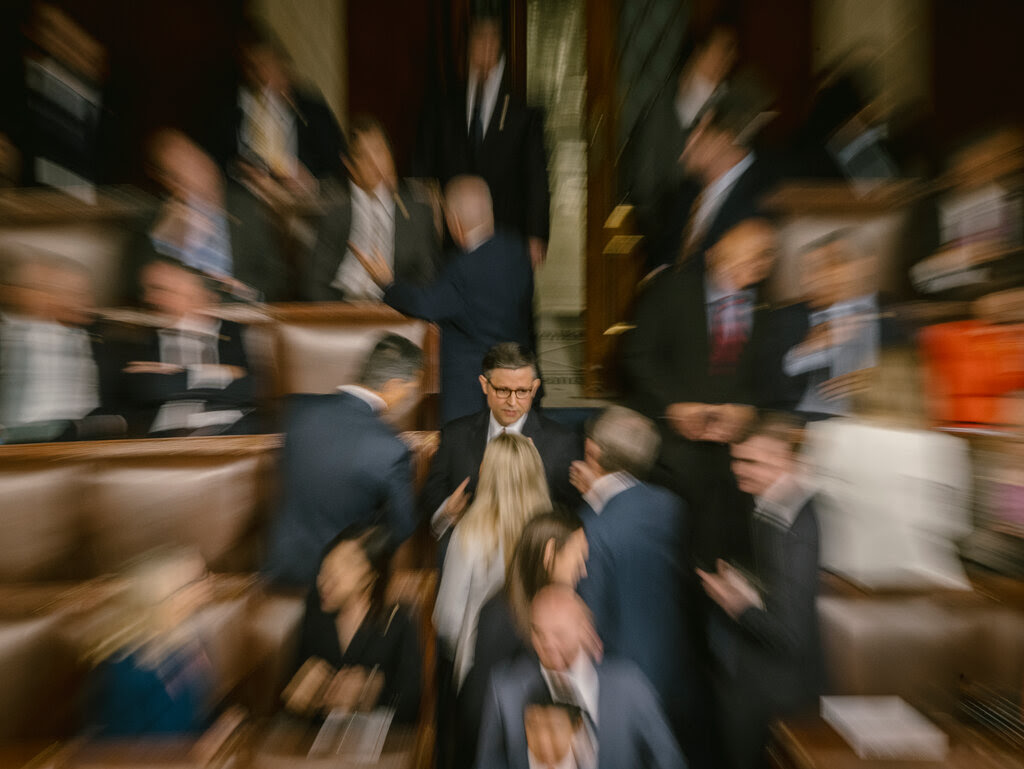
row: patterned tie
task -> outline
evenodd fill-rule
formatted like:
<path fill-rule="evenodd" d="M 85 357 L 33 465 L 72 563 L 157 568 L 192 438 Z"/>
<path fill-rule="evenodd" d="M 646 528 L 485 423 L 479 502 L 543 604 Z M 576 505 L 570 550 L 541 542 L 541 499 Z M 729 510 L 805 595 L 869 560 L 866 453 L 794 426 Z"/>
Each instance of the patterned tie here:
<path fill-rule="evenodd" d="M 733 294 L 714 303 L 711 330 L 712 343 L 710 362 L 710 369 L 712 374 L 726 374 L 734 371 L 747 340 L 747 327 L 740 317 L 747 304 L 747 298 L 741 294 Z"/>

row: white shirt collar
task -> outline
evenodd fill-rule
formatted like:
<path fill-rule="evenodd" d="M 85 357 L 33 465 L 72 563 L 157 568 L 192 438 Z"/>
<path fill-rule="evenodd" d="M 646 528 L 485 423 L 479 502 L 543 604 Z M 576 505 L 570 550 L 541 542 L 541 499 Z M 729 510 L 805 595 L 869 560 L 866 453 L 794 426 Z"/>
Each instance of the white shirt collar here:
<path fill-rule="evenodd" d="M 357 385 L 352 384 L 339 386 L 338 391 L 349 394 L 361 400 L 369 405 L 375 414 L 383 413 L 387 408 L 386 401 L 374 392 L 364 387 Z"/>
<path fill-rule="evenodd" d="M 349 184 L 352 197 L 356 200 L 365 205 L 370 203 L 373 197 L 389 212 L 393 212 L 394 202 L 393 195 L 387 186 L 383 181 L 373 190 L 368 192 L 354 182 L 350 180 Z"/>
<path fill-rule="evenodd" d="M 493 412 L 489 412 L 489 420 L 487 438 L 488 443 L 504 431 L 517 434 L 522 434 L 522 430 L 526 420 L 529 415 L 529 411 L 526 411 L 521 417 L 511 424 L 504 427 L 500 425 L 494 416 Z"/>
<path fill-rule="evenodd" d="M 714 216 L 725 200 L 730 191 L 754 162 L 755 158 L 752 151 L 727 171 L 707 186 L 700 196 L 699 208 L 694 212 L 692 225 L 687 243 L 691 245 L 703 236 Z"/>
<path fill-rule="evenodd" d="M 800 511 L 815 492 L 810 483 L 797 474 L 787 473 L 776 480 L 763 495 L 755 498 L 755 515 L 764 519 L 784 529 L 790 529 Z"/>
<path fill-rule="evenodd" d="M 581 649 L 569 669 L 562 674 L 568 677 L 580 699 L 580 703 L 589 715 L 595 726 L 599 726 L 599 681 L 596 669 L 587 654 Z M 542 666 L 541 671 L 543 678 L 554 695 L 551 676 L 558 674 L 554 671 L 550 671 Z"/>
<path fill-rule="evenodd" d="M 638 484 L 638 480 L 626 471 L 604 474 L 594 481 L 590 488 L 583 496 L 584 500 L 596 514 L 600 515 L 606 506 L 614 497 Z"/>

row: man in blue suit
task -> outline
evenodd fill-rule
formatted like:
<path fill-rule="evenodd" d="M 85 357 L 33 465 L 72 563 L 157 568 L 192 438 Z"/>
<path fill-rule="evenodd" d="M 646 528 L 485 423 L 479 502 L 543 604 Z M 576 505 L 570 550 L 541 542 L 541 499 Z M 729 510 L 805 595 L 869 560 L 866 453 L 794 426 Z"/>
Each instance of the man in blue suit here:
<path fill-rule="evenodd" d="M 694 650 L 695 630 L 693 600 L 697 588 L 687 564 L 687 510 L 680 499 L 667 490 L 641 482 L 656 458 L 660 441 L 655 425 L 641 414 L 617 405 L 604 410 L 590 426 L 584 447 L 584 460 L 573 463 L 571 478 L 584 495 L 585 504 L 581 513 L 590 553 L 587 578 L 580 583 L 579 591 L 594 615 L 595 627 L 609 653 L 634 662 L 657 690 L 673 730 L 692 766 L 707 766 L 710 753 L 709 730 L 702 715 L 707 700 Z"/>
<path fill-rule="evenodd" d="M 385 289 L 383 301 L 407 315 L 438 323 L 441 328 L 441 422 L 445 424 L 456 418 L 482 411 L 487 403 L 477 381 L 480 364 L 489 349 L 500 342 L 517 342 L 529 347 L 533 294 L 533 274 L 525 242 L 520 238 L 495 231 L 491 197 L 486 183 L 479 177 L 461 176 L 452 180 L 446 187 L 446 217 L 450 233 L 461 252 L 431 285 L 419 286 L 394 280 L 389 268 L 374 256 L 360 257 L 369 274 Z"/>
<path fill-rule="evenodd" d="M 651 686 L 636 666 L 625 660 L 611 659 L 595 662 L 588 652 L 594 632 L 585 606 L 572 589 L 563 585 L 552 585 L 540 590 L 531 607 L 532 643 L 538 659 L 521 658 L 497 670 L 492 676 L 491 695 L 485 703 L 476 764 L 478 769 L 530 769 L 523 710 L 539 687 L 547 687 L 554 700 L 581 709 L 585 726 L 574 741 L 573 752 L 577 766 L 604 769 L 647 767 L 654 769 L 684 769 L 686 765 Z"/>
<path fill-rule="evenodd" d="M 272 528 L 266 572 L 275 583 L 307 587 L 312 584 L 323 547 L 339 532 L 351 524 L 383 522 L 390 530 L 395 546 L 411 536 L 417 524 L 410 449 L 381 418 L 382 413 L 397 407 L 419 390 L 423 353 L 405 337 L 389 334 L 380 340 L 368 357 L 357 385 L 343 385 L 335 395 L 304 396 L 294 401 L 289 415 L 282 460 L 282 505 Z"/>

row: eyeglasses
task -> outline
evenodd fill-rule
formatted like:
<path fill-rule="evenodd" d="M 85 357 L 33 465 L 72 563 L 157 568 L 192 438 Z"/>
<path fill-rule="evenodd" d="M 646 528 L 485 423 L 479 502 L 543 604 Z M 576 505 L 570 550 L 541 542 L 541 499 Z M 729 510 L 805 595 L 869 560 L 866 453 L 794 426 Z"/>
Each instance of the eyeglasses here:
<path fill-rule="evenodd" d="M 524 400 L 533 396 L 534 391 L 534 387 L 526 388 L 518 388 L 514 389 L 506 387 L 496 387 L 488 377 L 487 381 L 492 390 L 499 399 L 508 399 L 513 393 L 517 400 Z"/>

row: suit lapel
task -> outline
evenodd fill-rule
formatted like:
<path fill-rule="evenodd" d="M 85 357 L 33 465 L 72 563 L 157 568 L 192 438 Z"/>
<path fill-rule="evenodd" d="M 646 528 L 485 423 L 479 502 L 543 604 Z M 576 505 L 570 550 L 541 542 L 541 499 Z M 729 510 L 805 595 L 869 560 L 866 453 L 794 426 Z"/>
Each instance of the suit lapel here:
<path fill-rule="evenodd" d="M 394 272 L 397 279 L 402 279 L 406 274 L 408 265 L 409 255 L 405 247 L 410 243 L 410 218 L 407 212 L 407 203 L 403 197 L 401 206 L 396 198 L 394 209 L 394 240 L 393 244 Z M 403 192 L 400 188 L 394 197 L 399 198 Z"/>

